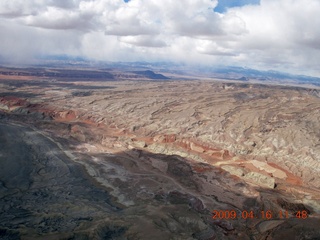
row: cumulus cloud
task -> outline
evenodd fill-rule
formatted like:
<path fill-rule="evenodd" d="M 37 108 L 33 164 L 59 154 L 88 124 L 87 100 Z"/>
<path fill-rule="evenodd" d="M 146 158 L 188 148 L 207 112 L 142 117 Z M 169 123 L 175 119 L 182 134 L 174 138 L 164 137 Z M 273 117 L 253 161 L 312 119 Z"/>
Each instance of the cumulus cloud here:
<path fill-rule="evenodd" d="M 226 5 L 226 0 L 187 0 L 183 1 L 161 0 L 132 0 L 128 2 L 117 0 L 2 0 L 0 4 L 0 13 L 2 36 L 0 40 L 0 49 L 2 57 L 20 56 L 24 53 L 29 56 L 45 55 L 48 50 L 52 54 L 57 53 L 74 54 L 101 60 L 178 60 L 209 64 L 221 63 L 268 69 L 289 70 L 309 74 L 319 75 L 320 71 L 318 64 L 320 53 L 320 20 L 318 16 L 320 9 L 320 0 L 261 0 L 259 5 L 257 0 L 242 0 L 240 4 L 232 4 Z M 216 6 L 223 7 L 223 11 L 215 12 Z M 29 42 L 39 47 L 27 47 Z"/>
<path fill-rule="evenodd" d="M 44 28 L 53 29 L 64 29 L 91 30 L 95 30 L 95 25 L 93 19 L 94 15 L 79 12 L 75 11 L 71 11 L 54 7 L 48 7 L 46 11 L 42 13 L 25 17 L 24 21 L 26 25 Z"/>
<path fill-rule="evenodd" d="M 38 11 L 42 11 L 43 6 L 40 1 L 30 0 L 32 1 L 16 0 L 2 0 L 4 1 L 0 1 L 0 16 L 4 17 L 13 18 L 30 15 L 34 15 L 38 13 Z"/>
<path fill-rule="evenodd" d="M 211 55 L 224 56 L 236 56 L 237 54 L 236 52 L 222 46 L 213 41 L 205 40 L 198 40 L 197 42 L 197 46 L 196 48 L 199 53 L 207 54 Z"/>
<path fill-rule="evenodd" d="M 288 67 L 292 69 L 297 68 L 306 68 L 314 64 L 306 59 L 310 53 L 310 49 L 313 48 L 313 55 L 320 57 L 319 41 L 320 21 L 315 17 L 320 8 L 320 2 L 316 0 L 283 0 L 279 1 L 275 0 L 263 0 L 260 6 L 250 6 L 239 8 L 230 9 L 226 14 L 235 14 L 245 22 L 248 33 L 238 38 L 234 46 L 237 49 L 248 55 L 247 62 L 251 59 L 257 64 L 268 66 L 276 66 L 284 69 Z M 285 62 L 288 64 L 277 64 L 277 62 Z M 316 72 L 320 69 L 314 69 L 310 71 Z"/>

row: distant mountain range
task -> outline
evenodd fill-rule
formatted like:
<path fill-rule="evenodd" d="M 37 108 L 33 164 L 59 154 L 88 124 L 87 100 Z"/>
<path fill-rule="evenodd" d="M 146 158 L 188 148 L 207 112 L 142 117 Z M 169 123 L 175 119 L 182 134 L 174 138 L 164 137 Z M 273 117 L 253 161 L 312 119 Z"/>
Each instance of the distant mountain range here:
<path fill-rule="evenodd" d="M 228 78 L 238 80 L 247 81 L 253 79 L 263 81 L 286 80 L 292 81 L 299 84 L 311 84 L 315 85 L 320 86 L 320 78 L 316 77 L 301 75 L 297 75 L 281 72 L 269 70 L 270 71 L 263 71 L 247 68 L 229 66 L 231 67 L 224 67 L 218 68 L 208 69 L 208 73 L 222 77 L 228 79 Z"/>
<path fill-rule="evenodd" d="M 133 73 L 140 75 L 141 75 L 150 79 L 164 80 L 169 79 L 169 78 L 161 74 L 157 74 L 150 70 L 145 70 L 147 71 L 134 71 Z"/>
<path fill-rule="evenodd" d="M 126 71 L 152 79 L 170 79 L 164 75 L 166 75 L 166 73 L 196 77 L 217 78 L 227 80 L 232 80 L 245 81 L 256 80 L 260 82 L 276 82 L 284 84 L 309 84 L 317 86 L 320 86 L 320 77 L 315 77 L 303 75 L 298 75 L 282 72 L 270 70 L 266 71 L 259 70 L 235 66 L 198 66 L 182 64 L 174 62 L 146 62 L 142 61 L 130 62 L 121 62 L 99 61 L 90 60 L 82 57 L 76 57 L 64 55 L 58 55 L 56 56 L 45 56 L 39 57 L 39 63 L 36 67 L 65 67 L 98 68 L 105 70 L 112 69 L 120 69 Z"/>
<path fill-rule="evenodd" d="M 183 64 L 180 64 L 168 62 L 158 62 L 154 63 L 146 62 L 114 62 L 110 63 L 106 63 L 109 67 L 128 69 L 138 69 L 145 70 L 146 73 L 149 70 L 156 70 L 164 74 L 167 72 L 171 73 L 175 73 L 188 76 L 190 75 L 197 76 L 203 76 L 228 80 L 237 80 L 244 81 L 255 80 L 268 82 L 272 81 L 273 82 L 277 81 L 281 83 L 289 82 L 297 84 L 310 84 L 320 86 L 320 78 L 316 77 L 303 75 L 299 75 L 276 71 L 271 70 L 265 71 L 248 68 L 233 66 L 228 66 L 218 67 L 214 66 L 210 67 L 198 66 L 187 66 Z M 143 71 L 139 71 L 142 73 Z"/>
<path fill-rule="evenodd" d="M 148 72 L 149 69 L 158 71 L 164 74 L 167 72 L 171 73 L 175 73 L 188 76 L 190 75 L 197 76 L 205 76 L 211 78 L 216 78 L 228 80 L 234 80 L 243 81 L 256 80 L 264 82 L 294 83 L 295 84 L 310 84 L 320 86 L 320 77 L 315 77 L 303 75 L 298 75 L 282 72 L 270 70 L 266 71 L 259 70 L 248 68 L 238 67 L 234 66 L 214 67 L 203 67 L 201 66 L 197 67 L 195 66 L 191 67 L 179 64 L 169 63 L 165 62 L 155 63 L 140 62 L 128 63 L 120 62 L 122 63 L 112 63 L 112 67 L 121 68 L 148 69 L 144 72 Z"/>

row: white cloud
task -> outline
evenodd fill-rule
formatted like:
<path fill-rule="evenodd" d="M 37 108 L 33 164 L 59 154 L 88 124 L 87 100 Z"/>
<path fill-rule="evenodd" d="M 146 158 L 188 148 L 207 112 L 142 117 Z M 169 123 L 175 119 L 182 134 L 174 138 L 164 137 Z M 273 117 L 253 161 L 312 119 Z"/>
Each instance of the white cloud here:
<path fill-rule="evenodd" d="M 199 53 L 207 54 L 211 55 L 224 56 L 236 56 L 237 54 L 236 52 L 231 50 L 232 49 L 225 48 L 216 43 L 216 42 L 208 40 L 198 40 L 197 42 L 197 46 L 196 48 Z"/>
<path fill-rule="evenodd" d="M 320 54 L 320 34 L 320 22 L 316 16 L 320 10 L 320 2 L 316 0 L 262 0 L 260 6 L 250 6 L 239 8 L 230 9 L 226 14 L 235 14 L 244 21 L 246 25 L 247 33 L 238 38 L 233 47 L 235 49 L 241 50 L 242 53 L 248 56 L 246 62 L 268 68 L 277 68 L 281 70 L 286 70 L 290 69 L 293 71 L 297 70 L 307 74 L 319 74 L 319 67 L 314 68 L 313 63 L 308 58 L 311 47 L 313 50 L 312 55 L 319 60 Z"/>
<path fill-rule="evenodd" d="M 183 1 L 161 0 L 132 0 L 127 3 L 120 0 L 2 0 L 0 4 L 0 13 L 2 36 L 0 40 L 0 55 L 4 57 L 21 56 L 25 53 L 27 57 L 58 53 L 81 55 L 102 60 L 172 60 L 212 64 L 217 63 L 234 64 L 267 69 L 289 70 L 309 74 L 320 75 L 320 68 L 317 63 L 320 59 L 320 19 L 317 15 L 320 11 L 320 0 L 261 0 L 260 5 L 252 5 L 230 8 L 222 14 L 212 11 L 217 6 L 218 0 L 187 0 Z M 39 47 L 27 47 L 34 44 Z"/>

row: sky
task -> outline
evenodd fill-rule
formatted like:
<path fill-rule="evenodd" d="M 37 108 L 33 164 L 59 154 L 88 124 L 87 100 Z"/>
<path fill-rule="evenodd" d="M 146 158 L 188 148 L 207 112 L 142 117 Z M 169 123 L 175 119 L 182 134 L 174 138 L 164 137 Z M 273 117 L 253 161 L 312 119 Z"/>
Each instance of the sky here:
<path fill-rule="evenodd" d="M 34 59 L 55 55 L 63 55 L 78 56 L 93 60 L 106 61 L 166 61 L 196 65 L 214 66 L 218 65 L 237 66 L 266 70 L 275 70 L 320 77 L 320 0 L 187 0 L 181 1 L 165 0 L 53 0 L 0 0 L 0 60 L 15 63 L 32 63 Z"/>

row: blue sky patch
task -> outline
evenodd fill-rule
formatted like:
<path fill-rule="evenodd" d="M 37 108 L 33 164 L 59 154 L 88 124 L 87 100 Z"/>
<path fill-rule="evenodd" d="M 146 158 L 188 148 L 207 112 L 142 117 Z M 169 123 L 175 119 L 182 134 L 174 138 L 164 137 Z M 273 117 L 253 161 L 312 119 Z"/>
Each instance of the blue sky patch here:
<path fill-rule="evenodd" d="M 219 0 L 218 3 L 217 7 L 213 10 L 216 12 L 222 13 L 226 12 L 228 8 L 237 7 L 248 5 L 258 5 L 260 4 L 260 0 Z"/>

